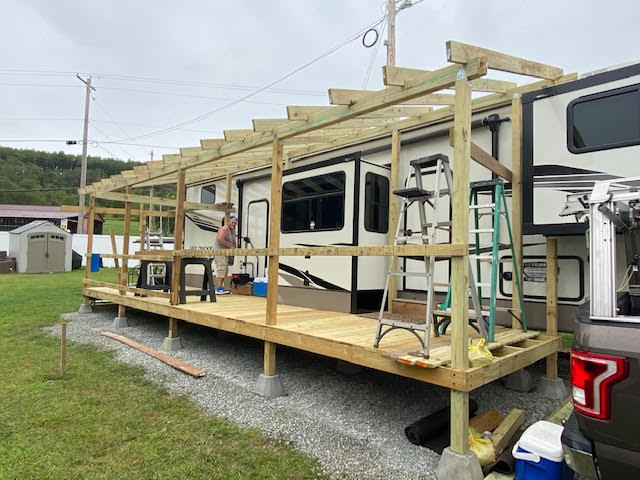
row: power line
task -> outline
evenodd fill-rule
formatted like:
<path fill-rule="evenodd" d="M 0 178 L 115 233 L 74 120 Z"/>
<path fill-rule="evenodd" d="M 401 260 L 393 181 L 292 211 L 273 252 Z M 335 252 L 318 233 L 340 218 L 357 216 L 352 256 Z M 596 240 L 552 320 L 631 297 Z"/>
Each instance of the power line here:
<path fill-rule="evenodd" d="M 244 101 L 268 89 L 292 76 L 302 70 L 333 53 L 358 38 L 369 29 L 381 23 L 386 17 L 382 16 L 362 29 L 356 34 L 343 41 L 324 53 L 316 57 L 256 91 L 230 102 L 215 109 L 200 115 L 190 120 L 152 132 L 134 137 L 127 138 L 121 140 L 136 140 L 159 135 L 190 124 L 196 123 L 209 117 L 220 111 Z"/>
<path fill-rule="evenodd" d="M 227 89 L 236 90 L 254 91 L 261 89 L 258 87 L 241 85 L 221 84 L 217 84 L 202 82 L 160 79 L 149 77 L 140 77 L 124 75 L 103 74 L 99 73 L 81 72 L 82 74 L 87 75 L 102 79 L 121 81 L 127 81 L 182 86 L 191 86 L 205 88 Z M 0 75 L 52 76 L 70 77 L 75 76 L 75 72 L 54 72 L 34 70 L 0 70 Z M 324 97 L 327 93 L 306 90 L 294 89 L 269 89 L 270 93 L 303 95 Z M 56 84 L 51 85 L 42 85 L 45 86 L 59 86 Z M 73 85 L 66 85 L 66 87 L 77 87 Z M 21 84 L 16 83 L 11 85 L 20 86 Z"/>
<path fill-rule="evenodd" d="M 15 143 L 43 142 L 62 143 L 66 143 L 69 139 L 0 139 L 0 142 Z M 175 150 L 179 150 L 181 147 L 169 146 L 165 146 L 148 144 L 130 143 L 118 141 L 113 141 L 109 142 L 101 142 L 104 143 L 116 143 L 121 145 L 138 146 L 156 148 L 168 149 Z M 100 143 L 99 141 L 89 140 L 89 143 L 93 142 Z"/>
<path fill-rule="evenodd" d="M 79 187 L 73 186 L 69 187 L 50 187 L 46 188 L 26 189 L 0 189 L 0 193 L 7 193 L 24 192 L 47 191 L 52 191 L 71 190 L 75 190 Z"/>
<path fill-rule="evenodd" d="M 98 131 L 98 132 L 103 134 L 107 139 L 107 140 L 111 140 L 111 137 L 107 134 L 105 132 L 92 122 L 89 123 Z M 95 143 L 97 147 L 101 148 L 102 149 L 111 155 L 112 155 L 112 157 L 116 158 L 118 157 L 101 145 L 102 142 L 98 141 L 96 141 L 92 142 Z M 125 149 L 120 145 L 118 144 L 113 144 L 115 145 L 126 154 L 129 158 L 133 158 L 134 156 L 133 154 Z"/>
<path fill-rule="evenodd" d="M 83 118 L 52 118 L 40 117 L 36 118 L 32 117 L 6 117 L 4 118 L 0 118 L 0 121 L 83 121 Z M 91 123 L 119 123 L 122 125 L 134 126 L 152 128 L 163 128 L 156 125 L 143 124 L 126 122 L 115 122 L 108 120 L 94 119 Z M 211 134 L 223 134 L 222 131 L 195 129 L 179 129 L 183 131 L 204 133 Z"/>

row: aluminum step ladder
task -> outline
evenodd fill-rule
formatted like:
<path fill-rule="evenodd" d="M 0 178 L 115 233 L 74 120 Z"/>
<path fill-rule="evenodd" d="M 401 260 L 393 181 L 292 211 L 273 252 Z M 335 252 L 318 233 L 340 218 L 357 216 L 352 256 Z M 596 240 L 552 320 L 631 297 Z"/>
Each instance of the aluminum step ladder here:
<path fill-rule="evenodd" d="M 475 242 L 474 253 L 470 255 L 470 263 L 475 259 L 475 277 L 471 268 L 469 277 L 470 281 L 474 280 L 477 296 L 482 299 L 482 288 L 490 288 L 489 305 L 482 308 L 482 315 L 488 317 L 488 327 L 487 338 L 490 342 L 494 341 L 495 332 L 496 312 L 502 310 L 509 313 L 520 322 L 523 332 L 527 330 L 525 315 L 523 310 L 502 309 L 496 305 L 498 275 L 500 262 L 499 251 L 501 246 L 500 239 L 502 218 L 505 220 L 509 243 L 506 247 L 511 250 L 512 259 L 516 258 L 513 243 L 512 231 L 507 206 L 503 179 L 493 179 L 471 183 L 469 209 L 473 216 L 474 221 L 469 233 L 474 235 Z M 450 322 L 451 308 L 451 288 L 449 287 L 446 299 L 441 309 L 434 312 L 436 316 L 448 317 L 438 325 L 439 333 L 444 333 Z M 491 262 L 491 278 L 489 283 L 482 282 L 482 262 Z M 513 261 L 513 267 L 516 280 L 517 292 L 522 307 L 523 297 L 517 263 Z M 481 228 L 481 217 L 491 217 L 491 228 Z M 486 198 L 490 195 L 490 203 L 479 203 L 479 194 Z M 482 241 L 487 235 L 491 235 L 491 243 L 483 245 Z M 520 314 L 519 318 L 516 313 Z"/>
<path fill-rule="evenodd" d="M 451 196 L 452 186 L 452 176 L 448 157 L 441 154 L 416 159 L 410 162 L 405 188 L 392 192 L 403 199 L 395 235 L 394 245 L 406 244 L 412 240 L 418 240 L 423 244 L 437 244 L 437 233 L 441 230 L 449 232 L 451 227 L 451 221 L 442 221 L 439 214 L 440 199 L 445 196 Z M 414 272 L 392 271 L 392 263 L 388 270 L 378 318 L 378 325 L 374 348 L 378 347 L 382 338 L 388 333 L 396 329 L 404 329 L 414 334 L 420 343 L 422 350 L 416 354 L 429 358 L 429 345 L 431 326 L 434 322 L 434 273 L 436 256 L 424 257 L 425 268 L 423 272 Z M 402 277 L 424 277 L 426 281 L 426 306 L 424 323 L 416 323 L 394 319 L 392 315 L 386 314 L 385 307 L 388 297 L 389 285 L 391 276 Z M 419 232 L 400 229 L 409 208 L 412 204 L 417 204 L 421 228 Z M 431 175 L 434 183 L 434 190 L 426 190 L 423 184 L 423 175 Z M 480 311 L 480 305 L 476 295 L 472 293 L 478 313 Z M 427 220 L 426 204 L 431 208 L 431 221 Z M 408 188 L 412 173 L 415 179 L 415 186 Z M 446 183 L 446 188 L 442 188 L 442 177 Z M 434 334 L 438 336 L 438 330 L 434 327 Z M 475 292 L 475 286 L 471 290 Z"/>

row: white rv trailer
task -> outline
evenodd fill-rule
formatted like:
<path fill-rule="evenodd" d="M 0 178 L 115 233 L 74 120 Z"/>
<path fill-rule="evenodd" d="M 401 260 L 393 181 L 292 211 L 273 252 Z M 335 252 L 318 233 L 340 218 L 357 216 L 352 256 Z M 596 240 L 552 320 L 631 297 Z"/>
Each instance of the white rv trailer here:
<path fill-rule="evenodd" d="M 544 329 L 545 279 L 545 236 L 558 237 L 559 271 L 559 329 L 570 332 L 575 308 L 584 302 L 589 289 L 588 254 L 584 225 L 559 216 L 568 193 L 591 190 L 594 181 L 640 174 L 640 63 L 582 76 L 574 81 L 523 95 L 523 264 L 525 308 L 530 326 Z M 292 159 L 292 167 L 284 171 L 281 231 L 281 246 L 364 245 L 392 244 L 395 232 L 388 232 L 390 135 L 311 156 Z M 376 310 L 380 305 L 389 259 L 385 257 L 280 257 L 279 292 L 285 303 L 350 312 Z M 270 188 L 270 176 L 267 168 L 236 176 L 231 199 L 237 208 L 241 246 L 267 247 Z M 511 145 L 510 106 L 474 113 L 471 139 L 507 167 L 511 168 Z M 453 121 L 445 121 L 438 124 L 402 131 L 400 182 L 407 180 L 410 160 L 440 153 L 454 159 L 447 135 Z M 202 211 L 187 215 L 185 230 L 185 248 L 211 246 L 221 219 Z M 225 201 L 225 179 L 189 185 L 186 200 L 206 202 Z M 499 300 L 511 303 L 511 250 L 502 244 L 499 281 Z M 230 271 L 248 273 L 252 276 L 266 276 L 266 257 L 239 257 Z M 403 277 L 398 286 L 400 298 L 424 298 L 425 277 Z M 449 261 L 445 259 L 437 262 L 436 275 L 440 293 L 446 293 L 449 274 Z M 424 271 L 423 258 L 400 259 L 401 268 L 408 272 Z M 472 162 L 471 177 L 473 181 L 491 179 L 491 172 Z M 410 209 L 403 229 L 420 230 L 417 211 Z M 501 241 L 508 244 L 508 236 L 503 232 Z M 490 276 L 488 264 L 482 275 Z"/>

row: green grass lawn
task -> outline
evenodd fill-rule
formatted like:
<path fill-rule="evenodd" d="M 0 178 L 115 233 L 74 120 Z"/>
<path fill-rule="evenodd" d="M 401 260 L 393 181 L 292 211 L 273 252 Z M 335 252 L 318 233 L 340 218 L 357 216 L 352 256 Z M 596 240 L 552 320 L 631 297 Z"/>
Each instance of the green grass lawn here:
<path fill-rule="evenodd" d="M 110 234 L 110 230 L 113 229 L 115 235 L 124 235 L 124 223 L 123 216 L 109 216 L 111 215 L 103 215 L 104 219 L 103 228 L 103 234 L 108 235 Z M 131 219 L 130 235 L 135 236 L 139 236 L 139 223 L 137 217 L 135 219 Z"/>
<path fill-rule="evenodd" d="M 292 479 L 315 478 L 320 476 L 316 462 L 279 441 L 267 438 L 252 430 L 241 430 L 229 422 L 209 416 L 187 399 L 168 395 L 160 387 L 144 378 L 142 369 L 116 362 L 111 353 L 99 352 L 91 346 L 69 344 L 68 349 L 68 374 L 59 376 L 59 340 L 42 332 L 39 327 L 59 322 L 59 313 L 76 310 L 81 302 L 81 280 L 84 270 L 60 274 L 0 274 L 0 479 L 145 478 L 192 479 Z M 103 269 L 94 278 L 105 281 L 115 281 L 114 269 Z"/>

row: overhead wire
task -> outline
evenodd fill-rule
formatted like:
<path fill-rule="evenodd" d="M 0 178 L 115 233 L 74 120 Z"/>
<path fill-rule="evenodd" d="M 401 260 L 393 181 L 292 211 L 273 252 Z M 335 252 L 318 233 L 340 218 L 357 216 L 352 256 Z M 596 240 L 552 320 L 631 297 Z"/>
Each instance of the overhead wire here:
<path fill-rule="evenodd" d="M 385 18 L 381 17 L 374 22 L 361 29 L 354 35 L 336 45 L 327 51 L 291 71 L 274 81 L 273 81 L 257 90 L 244 96 L 191 119 L 159 130 L 141 135 L 120 140 L 122 141 L 137 140 L 151 137 L 167 133 L 181 127 L 193 124 L 203 120 L 225 109 L 242 102 L 260 93 L 289 78 L 302 70 L 333 53 L 346 45 L 359 38 L 366 31 L 373 26 L 379 25 Z"/>

